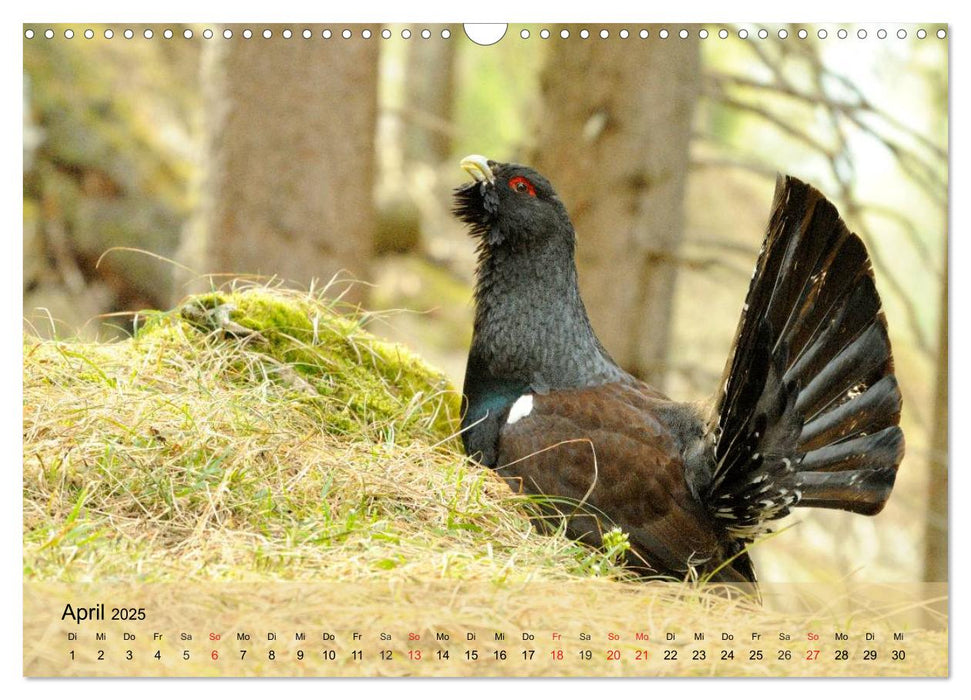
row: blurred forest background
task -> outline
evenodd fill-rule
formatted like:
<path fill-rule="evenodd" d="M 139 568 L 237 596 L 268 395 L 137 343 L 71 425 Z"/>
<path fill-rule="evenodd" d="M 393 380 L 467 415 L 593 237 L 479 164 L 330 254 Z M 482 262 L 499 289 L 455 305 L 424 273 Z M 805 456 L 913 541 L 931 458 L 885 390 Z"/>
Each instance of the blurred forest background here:
<path fill-rule="evenodd" d="M 817 38 L 818 27 L 772 26 L 763 40 L 754 26 L 692 26 L 683 40 L 677 26 L 630 26 L 624 38 L 619 25 L 548 26 L 513 25 L 496 46 L 476 46 L 458 25 L 372 26 L 260 25 L 245 39 L 243 26 L 37 26 L 24 43 L 24 309 L 27 332 L 56 337 L 119 338 L 131 332 L 135 310 L 171 307 L 187 294 L 247 276 L 336 293 L 368 309 L 370 330 L 404 342 L 444 369 L 460 387 L 472 321 L 473 244 L 450 214 L 451 189 L 466 180 L 457 160 L 470 153 L 531 164 L 552 179 L 578 227 L 581 286 L 594 325 L 608 349 L 625 367 L 680 399 L 701 400 L 713 393 L 725 361 L 766 224 L 777 172 L 808 179 L 830 197 L 870 249 L 890 328 L 904 404 L 907 451 L 889 507 L 874 519 L 839 513 L 799 512 L 771 544 L 754 553 L 766 582 L 858 576 L 867 581 L 947 581 L 947 330 L 948 46 L 929 24 L 922 39 L 914 26 L 865 26 Z"/>

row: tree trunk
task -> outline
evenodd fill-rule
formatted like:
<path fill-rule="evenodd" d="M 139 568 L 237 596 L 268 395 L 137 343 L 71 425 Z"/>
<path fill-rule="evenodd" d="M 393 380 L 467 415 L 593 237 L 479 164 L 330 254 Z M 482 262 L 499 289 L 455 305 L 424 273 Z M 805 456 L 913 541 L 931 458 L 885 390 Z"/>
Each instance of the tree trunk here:
<path fill-rule="evenodd" d="M 403 113 L 405 128 L 405 165 L 417 161 L 437 166 L 451 155 L 451 124 L 455 92 L 455 55 L 456 39 L 445 40 L 441 38 L 440 31 L 445 25 L 437 26 L 428 40 L 419 37 L 420 26 L 413 27 L 413 40 L 408 43 L 407 52 Z M 462 30 L 460 25 L 447 25 L 453 37 L 459 36 Z"/>
<path fill-rule="evenodd" d="M 699 45 L 696 39 L 658 38 L 659 27 L 651 27 L 649 40 L 641 40 L 634 31 L 629 39 L 599 40 L 599 27 L 589 27 L 591 37 L 583 41 L 577 37 L 579 27 L 570 27 L 571 39 L 554 41 L 542 78 L 545 107 L 538 129 L 538 143 L 532 163 L 552 181 L 571 214 L 579 236 L 577 258 L 582 295 L 593 324 L 606 348 L 621 366 L 658 387 L 663 387 L 677 269 L 677 259 L 684 228 L 683 206 L 692 118 L 700 81 Z"/>
<path fill-rule="evenodd" d="M 205 239 L 204 264 L 207 272 L 273 276 L 308 287 L 313 279 L 326 283 L 335 275 L 360 279 L 366 274 L 374 226 L 373 189 L 379 38 L 361 39 L 359 26 L 351 39 L 321 39 L 321 27 L 312 27 L 313 39 L 283 38 L 278 32 L 267 41 L 257 34 L 247 41 L 237 27 L 231 40 L 216 39 L 208 43 L 203 73 L 207 99 L 205 156 L 200 235 Z M 360 300 L 364 290 L 352 287 L 351 298 Z M 345 285 L 336 285 L 328 293 L 339 294 Z M 372 37 L 378 35 L 380 27 L 371 26 Z M 198 269 L 198 260 L 188 260 L 190 267 Z"/>
<path fill-rule="evenodd" d="M 926 524 L 924 562 L 924 580 L 931 582 L 948 582 L 948 381 L 949 377 L 948 354 L 948 279 L 946 250 L 938 338 L 937 371 L 934 414 L 931 441 L 931 451 L 928 467 L 928 500 L 925 519 Z"/>

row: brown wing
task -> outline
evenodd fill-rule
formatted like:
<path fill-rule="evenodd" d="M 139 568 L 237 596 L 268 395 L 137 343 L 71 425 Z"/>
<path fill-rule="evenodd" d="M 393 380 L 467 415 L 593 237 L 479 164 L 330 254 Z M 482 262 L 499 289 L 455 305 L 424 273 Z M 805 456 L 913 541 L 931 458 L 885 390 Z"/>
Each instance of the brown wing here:
<path fill-rule="evenodd" d="M 558 512 L 569 517 L 568 534 L 598 547 L 602 532 L 616 525 L 629 534 L 633 555 L 631 564 L 661 574 L 682 577 L 690 565 L 706 571 L 722 557 L 719 531 L 686 486 L 681 450 L 665 418 L 673 404 L 644 385 L 619 383 L 533 396 L 531 409 L 524 417 L 522 407 L 510 411 L 513 421 L 502 426 L 496 470 L 516 491 L 552 497 Z"/>

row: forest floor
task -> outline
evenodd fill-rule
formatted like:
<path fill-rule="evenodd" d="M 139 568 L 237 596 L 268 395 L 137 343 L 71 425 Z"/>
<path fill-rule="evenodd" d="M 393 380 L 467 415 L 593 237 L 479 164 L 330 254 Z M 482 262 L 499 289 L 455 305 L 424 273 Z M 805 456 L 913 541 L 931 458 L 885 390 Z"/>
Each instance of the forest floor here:
<path fill-rule="evenodd" d="M 536 531 L 537 503 L 512 493 L 495 475 L 464 458 L 456 433 L 460 398 L 446 378 L 402 347 L 379 340 L 361 328 L 368 316 L 338 316 L 333 302 L 284 290 L 244 287 L 191 298 L 176 310 L 146 314 L 132 339 L 104 344 L 24 338 L 24 524 L 25 638 L 44 633 L 45 616 L 26 614 L 73 586 L 144 600 L 156 620 L 236 606 L 288 624 L 313 609 L 315 618 L 337 629 L 369 620 L 399 631 L 387 646 L 399 659 L 418 649 L 425 663 L 392 670 L 378 656 L 363 663 L 309 661 L 299 673 L 351 675 L 946 675 L 947 633 L 893 617 L 885 607 L 860 616 L 828 601 L 794 612 L 768 610 L 755 599 L 689 584 L 635 582 L 616 562 L 626 543 L 618 536 L 608 551 L 593 550 L 554 533 Z M 442 659 L 439 632 L 461 640 L 472 630 L 480 634 L 479 659 Z M 878 658 L 863 660 L 868 631 L 888 639 L 906 629 L 907 662 L 893 658 L 886 645 Z M 618 631 L 615 657 L 601 639 L 588 660 L 581 636 L 587 629 L 597 635 Z M 530 629 L 539 643 L 518 637 L 501 659 L 492 635 L 500 629 L 513 636 Z M 40 647 L 25 652 L 25 668 L 43 669 L 59 663 Z M 848 633 L 847 660 L 832 652 L 832 629 Z M 726 633 L 739 640 L 730 659 L 710 645 Z M 273 675 L 275 667 L 263 660 L 245 669 L 244 675 Z M 810 637 L 823 629 L 829 635 L 821 654 Z M 128 667 L 127 674 L 153 673 L 149 661 Z M 755 629 L 777 632 L 772 641 L 754 638 Z M 556 648 L 585 662 L 565 665 Z M 554 634 L 562 634 L 563 646 L 548 649 Z M 709 636 L 704 646 L 693 635 L 701 630 Z M 98 672 L 83 663 L 72 672 Z M 911 600 L 918 612 L 931 606 Z"/>

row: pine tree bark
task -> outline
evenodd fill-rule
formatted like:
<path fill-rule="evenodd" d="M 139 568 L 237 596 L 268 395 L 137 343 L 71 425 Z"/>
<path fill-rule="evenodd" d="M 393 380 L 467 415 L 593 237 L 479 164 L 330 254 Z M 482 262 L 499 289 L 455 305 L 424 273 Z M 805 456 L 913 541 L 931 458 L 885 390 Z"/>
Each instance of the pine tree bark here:
<path fill-rule="evenodd" d="M 650 38 L 642 41 L 634 31 L 629 39 L 599 40 L 600 27 L 588 27 L 592 37 L 554 42 L 542 76 L 544 106 L 532 163 L 551 179 L 572 216 L 578 235 L 577 259 L 581 291 L 592 322 L 606 348 L 621 366 L 656 386 L 663 387 L 670 334 L 679 249 L 684 233 L 683 209 L 692 118 L 700 83 L 700 50 L 696 39 L 658 38 L 659 27 L 650 26 Z M 570 27 L 572 38 L 577 36 L 579 27 Z"/>
<path fill-rule="evenodd" d="M 205 239 L 203 258 L 206 272 L 275 276 L 306 287 L 314 280 L 326 283 L 335 275 L 360 279 L 366 275 L 375 220 L 373 202 L 375 125 L 377 109 L 378 39 L 364 40 L 358 27 L 353 38 L 321 40 L 321 27 L 312 27 L 314 39 L 253 36 L 208 42 L 203 75 L 206 94 L 206 142 L 200 225 L 193 233 Z M 350 297 L 359 300 L 364 290 L 353 286 Z M 343 285 L 329 289 L 329 294 L 341 293 Z M 371 26 L 372 36 L 378 35 L 379 27 Z M 199 269 L 194 259 L 189 266 Z"/>

